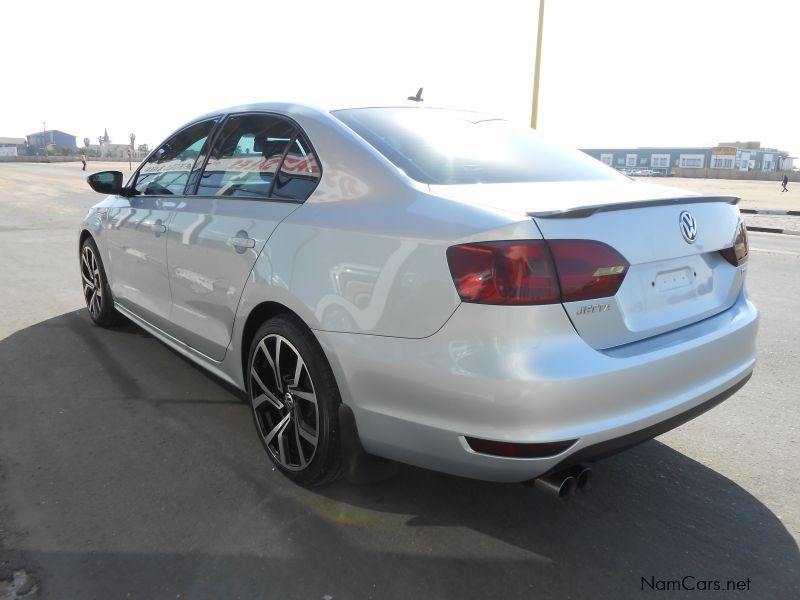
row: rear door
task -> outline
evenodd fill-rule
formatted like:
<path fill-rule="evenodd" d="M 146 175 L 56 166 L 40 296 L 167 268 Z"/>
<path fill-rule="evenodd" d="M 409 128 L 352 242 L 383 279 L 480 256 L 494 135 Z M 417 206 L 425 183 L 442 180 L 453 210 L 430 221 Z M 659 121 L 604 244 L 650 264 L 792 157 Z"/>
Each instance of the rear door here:
<path fill-rule="evenodd" d="M 184 194 L 189 175 L 197 157 L 202 151 L 215 124 L 215 120 L 207 120 L 187 127 L 169 139 L 143 164 L 132 180 L 129 197 L 122 197 L 109 212 L 109 226 L 107 233 L 112 293 L 119 304 L 167 333 L 173 334 L 170 318 L 171 295 L 167 269 L 167 235 L 172 211 Z"/>
<path fill-rule="evenodd" d="M 298 207 L 314 189 L 320 174 L 318 165 L 308 144 L 293 123 L 278 115 L 257 113 L 232 115 L 223 123 L 210 151 L 207 163 L 190 185 L 196 185 L 196 192 L 178 202 L 173 214 L 168 242 L 169 278 L 172 290 L 172 320 L 180 338 L 190 346 L 215 360 L 223 359 L 232 334 L 233 322 L 244 285 L 257 257 L 277 224 Z"/>

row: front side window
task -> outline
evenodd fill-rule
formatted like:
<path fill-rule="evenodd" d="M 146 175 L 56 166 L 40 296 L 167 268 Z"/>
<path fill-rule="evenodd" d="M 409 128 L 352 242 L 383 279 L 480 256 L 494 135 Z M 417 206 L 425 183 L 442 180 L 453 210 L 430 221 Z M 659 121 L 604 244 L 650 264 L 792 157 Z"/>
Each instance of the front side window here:
<path fill-rule="evenodd" d="M 195 124 L 183 130 L 165 142 L 143 166 L 138 173 L 133 189 L 133 195 L 182 195 L 195 161 L 203 149 L 216 120 L 211 120 Z"/>
<path fill-rule="evenodd" d="M 309 145 L 299 134 L 291 144 L 279 171 L 272 195 L 277 198 L 304 201 L 313 192 L 320 178 L 320 169 L 316 158 Z"/>
<path fill-rule="evenodd" d="M 268 198 L 273 181 L 287 147 L 295 135 L 295 128 L 289 123 L 273 116 L 265 115 L 242 115 L 232 117 L 225 122 L 221 133 L 213 147 L 207 164 L 200 179 L 197 194 L 208 196 L 225 196 L 259 198 Z"/>

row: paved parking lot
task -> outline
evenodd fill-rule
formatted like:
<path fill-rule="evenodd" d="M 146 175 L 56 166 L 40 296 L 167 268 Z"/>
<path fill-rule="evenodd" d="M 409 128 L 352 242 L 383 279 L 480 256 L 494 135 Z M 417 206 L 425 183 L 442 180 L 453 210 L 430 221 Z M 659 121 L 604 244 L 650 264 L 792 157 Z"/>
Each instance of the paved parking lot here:
<path fill-rule="evenodd" d="M 682 579 L 751 581 L 736 597 L 795 598 L 800 594 L 800 516 L 798 462 L 800 319 L 797 309 L 800 292 L 800 237 L 752 234 L 749 286 L 763 314 L 759 342 L 761 361 L 751 382 L 727 402 L 671 433 L 596 465 L 592 490 L 565 504 L 520 486 L 482 483 L 404 467 L 393 479 L 365 487 L 343 482 L 313 491 L 293 485 L 272 469 L 254 433 L 249 411 L 239 395 L 132 325 L 109 331 L 92 326 L 82 307 L 76 256 L 76 228 L 86 208 L 100 198 L 86 189 L 80 168 L 69 165 L 0 165 L 0 524 L 0 581 L 27 577 L 41 598 L 232 598 L 639 598 L 654 594 L 643 582 Z"/>

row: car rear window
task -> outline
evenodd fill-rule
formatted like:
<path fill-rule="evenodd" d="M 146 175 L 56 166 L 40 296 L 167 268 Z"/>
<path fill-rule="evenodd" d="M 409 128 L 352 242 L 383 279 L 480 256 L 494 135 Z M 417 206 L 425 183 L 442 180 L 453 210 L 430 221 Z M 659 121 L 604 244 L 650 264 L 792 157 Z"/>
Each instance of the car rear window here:
<path fill-rule="evenodd" d="M 531 129 L 519 127 L 505 121 L 459 111 L 408 107 L 404 108 L 366 108 L 337 110 L 332 113 L 411 178 L 425 184 L 465 184 L 618 179 L 620 174 L 578 150 L 561 148 L 544 141 Z"/>

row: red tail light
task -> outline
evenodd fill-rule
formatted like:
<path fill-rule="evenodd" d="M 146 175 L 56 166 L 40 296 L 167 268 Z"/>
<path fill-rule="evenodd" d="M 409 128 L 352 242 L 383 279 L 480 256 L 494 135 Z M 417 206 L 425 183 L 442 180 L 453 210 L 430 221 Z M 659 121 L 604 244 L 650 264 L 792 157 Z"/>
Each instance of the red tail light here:
<path fill-rule="evenodd" d="M 548 248 L 543 241 L 511 241 L 507 242 L 487 242 L 454 246 L 447 249 L 448 265 L 462 301 L 486 304 L 542 304 L 558 302 L 560 298 L 552 261 Z"/>
<path fill-rule="evenodd" d="M 619 288 L 629 266 L 626 260 L 612 248 L 600 242 L 584 240 L 528 240 L 485 242 L 448 247 L 447 257 L 452 277 L 462 301 L 476 303 L 513 305 L 546 304 L 613 296 Z"/>
<path fill-rule="evenodd" d="M 630 264 L 615 250 L 602 242 L 583 240 L 552 240 L 549 244 L 556 265 L 562 292 L 562 301 L 566 302 L 614 296 L 620 287 Z"/>
<path fill-rule="evenodd" d="M 748 256 L 749 250 L 748 240 L 746 231 L 746 227 L 743 221 L 739 221 L 736 235 L 733 246 L 719 251 L 720 253 L 728 262 L 734 266 L 738 266 L 746 262 Z"/>

